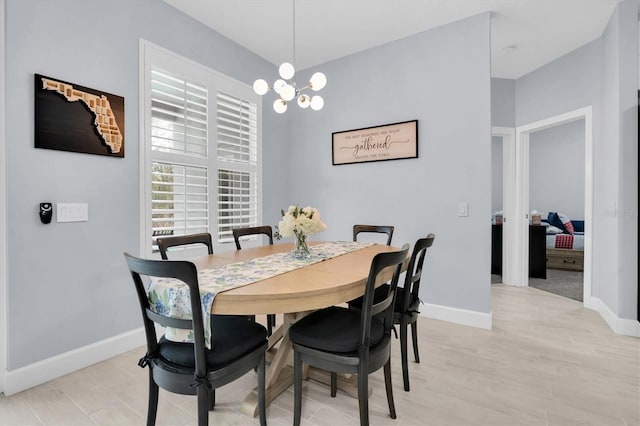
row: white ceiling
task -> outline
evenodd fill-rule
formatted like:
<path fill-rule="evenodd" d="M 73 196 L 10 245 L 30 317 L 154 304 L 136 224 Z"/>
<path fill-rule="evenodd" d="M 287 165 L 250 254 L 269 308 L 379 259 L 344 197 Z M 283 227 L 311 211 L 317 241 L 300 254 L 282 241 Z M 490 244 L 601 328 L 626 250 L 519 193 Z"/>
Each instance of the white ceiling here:
<path fill-rule="evenodd" d="M 488 11 L 492 12 L 491 35 L 492 76 L 496 77 L 516 79 L 601 36 L 615 7 L 619 0 L 295 0 L 295 66 L 304 69 L 458 20 Z M 276 65 L 286 61 L 293 62 L 293 0 L 164 0 L 168 3 Z"/>

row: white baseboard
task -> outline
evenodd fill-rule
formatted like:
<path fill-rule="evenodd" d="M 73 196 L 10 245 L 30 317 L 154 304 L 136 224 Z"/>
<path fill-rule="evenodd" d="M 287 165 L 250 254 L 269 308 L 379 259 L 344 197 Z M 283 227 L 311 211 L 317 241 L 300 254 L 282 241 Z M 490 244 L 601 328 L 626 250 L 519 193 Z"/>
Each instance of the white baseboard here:
<path fill-rule="evenodd" d="M 591 297 L 589 300 L 585 301 L 584 306 L 594 310 L 600 314 L 603 319 L 616 334 L 635 337 L 640 337 L 640 323 L 636 320 L 620 318 L 610 310 L 610 308 L 600 299 L 596 297 Z"/>
<path fill-rule="evenodd" d="M 143 327 L 61 354 L 11 371 L 6 371 L 4 394 L 8 396 L 41 384 L 120 354 L 144 345 L 146 341 Z"/>
<path fill-rule="evenodd" d="M 470 326 L 483 329 L 492 330 L 492 313 L 486 313 L 461 309 L 440 305 L 425 303 L 421 314 L 429 318 L 446 321 L 458 324 Z"/>

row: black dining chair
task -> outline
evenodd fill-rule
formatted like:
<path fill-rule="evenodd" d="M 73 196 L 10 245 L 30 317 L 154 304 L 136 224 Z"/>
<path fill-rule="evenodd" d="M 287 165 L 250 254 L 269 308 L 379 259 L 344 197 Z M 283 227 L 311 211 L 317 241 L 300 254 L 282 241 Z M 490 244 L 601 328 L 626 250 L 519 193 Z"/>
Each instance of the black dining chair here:
<path fill-rule="evenodd" d="M 420 363 L 418 344 L 417 322 L 419 314 L 419 291 L 422 274 L 423 266 L 427 250 L 434 244 L 435 234 L 429 233 L 426 237 L 416 241 L 406 272 L 403 287 L 397 286 L 393 315 L 393 323 L 399 324 L 404 391 L 410 391 L 408 367 L 408 327 L 411 326 L 414 357 L 416 363 Z M 376 289 L 374 296 L 374 301 L 383 300 L 389 289 L 389 284 L 384 284 Z M 362 308 L 363 298 L 359 298 L 348 302 L 349 308 L 358 310 Z"/>
<path fill-rule="evenodd" d="M 302 363 L 331 372 L 331 395 L 335 397 L 337 388 L 337 373 L 357 373 L 360 425 L 369 425 L 368 402 L 368 374 L 384 367 L 385 385 L 388 405 L 391 418 L 396 418 L 391 379 L 390 348 L 394 296 L 402 265 L 406 259 L 409 247 L 405 245 L 401 250 L 378 254 L 373 258 L 365 287 L 364 302 L 360 311 L 334 306 L 314 312 L 295 323 L 288 329 L 294 352 L 294 425 L 300 425 L 302 404 Z M 385 299 L 374 304 L 374 291 L 379 274 L 393 266 L 393 276 Z"/>
<path fill-rule="evenodd" d="M 265 355 L 267 347 L 266 331 L 263 326 L 239 316 L 211 316 L 211 350 L 205 347 L 203 315 L 201 301 L 199 290 L 197 270 L 193 263 L 186 261 L 168 261 L 140 259 L 125 253 L 125 257 L 134 282 L 142 314 L 147 343 L 147 353 L 139 362 L 139 367 L 149 367 L 149 392 L 147 425 L 154 425 L 156 421 L 159 387 L 176 394 L 197 395 L 198 425 L 208 425 L 208 411 L 213 410 L 215 403 L 215 389 L 232 382 L 252 370 L 256 369 L 258 380 L 258 398 L 260 425 L 266 425 L 265 397 Z M 177 319 L 155 312 L 149 302 L 142 276 L 150 277 L 174 278 L 186 284 L 189 289 L 192 319 Z M 155 322 L 161 326 L 192 330 L 194 343 L 182 343 L 170 341 L 163 336 L 157 340 Z"/>
<path fill-rule="evenodd" d="M 237 250 L 241 250 L 240 238 L 246 236 L 260 235 L 264 235 L 268 237 L 269 241 L 269 245 L 273 245 L 273 232 L 271 226 L 266 225 L 266 226 L 247 227 L 241 228 L 236 228 L 232 229 L 235 244 Z M 270 337 L 274 328 L 276 324 L 276 314 L 267 314 L 267 333 Z"/>
<path fill-rule="evenodd" d="M 353 226 L 353 242 L 358 241 L 358 235 L 361 233 L 377 233 L 386 234 L 387 238 L 386 245 L 389 246 L 391 245 L 392 238 L 394 230 L 394 226 L 364 225 L 357 224 Z"/>
<path fill-rule="evenodd" d="M 271 226 L 265 225 L 267 226 L 246 227 L 240 228 L 236 228 L 232 229 L 235 244 L 237 250 L 241 250 L 240 238 L 246 236 L 260 235 L 264 235 L 268 237 L 269 241 L 269 245 L 273 245 L 273 232 Z"/>
<path fill-rule="evenodd" d="M 212 238 L 210 233 L 199 233 L 195 234 L 191 234 L 178 236 L 164 237 L 158 237 L 157 242 L 162 260 L 168 260 L 167 252 L 170 247 L 186 246 L 196 244 L 202 244 L 206 245 L 209 256 L 213 254 Z M 255 322 L 255 315 L 243 315 L 240 317 L 250 319 Z M 270 329 L 267 335 L 271 334 Z"/>
<path fill-rule="evenodd" d="M 158 237 L 156 241 L 161 255 L 161 259 L 167 260 L 167 250 L 171 247 L 182 246 L 194 244 L 206 244 L 209 255 L 213 254 L 213 248 L 212 239 L 210 233 L 197 233 L 197 234 L 163 237 Z"/>

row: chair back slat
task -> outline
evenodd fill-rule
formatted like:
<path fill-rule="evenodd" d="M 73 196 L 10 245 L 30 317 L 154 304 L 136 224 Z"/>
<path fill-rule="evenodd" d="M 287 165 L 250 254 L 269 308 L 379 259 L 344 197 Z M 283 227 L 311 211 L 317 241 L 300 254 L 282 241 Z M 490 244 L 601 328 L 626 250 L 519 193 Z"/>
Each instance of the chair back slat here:
<path fill-rule="evenodd" d="M 146 314 L 148 318 L 152 321 L 161 325 L 164 327 L 168 327 L 182 329 L 193 329 L 192 320 L 174 318 L 159 314 L 155 312 L 150 309 L 146 309 Z"/>
<path fill-rule="evenodd" d="M 390 332 L 392 326 L 393 302 L 398 281 L 402 269 L 402 265 L 407 257 L 409 247 L 406 243 L 401 250 L 397 251 L 377 254 L 372 261 L 370 270 L 365 289 L 361 311 L 360 330 L 360 339 L 359 344 L 361 348 L 368 348 L 370 343 L 371 321 L 374 316 L 382 317 L 384 321 L 386 333 Z M 389 290 L 385 299 L 375 304 L 375 309 L 373 304 L 375 289 L 375 285 L 379 275 L 388 267 L 394 267 L 393 277 L 390 282 Z"/>
<path fill-rule="evenodd" d="M 266 235 L 269 239 L 269 245 L 273 245 L 273 232 L 271 226 L 266 225 L 264 226 L 248 227 L 240 228 L 236 228 L 232 229 L 235 244 L 237 250 L 241 250 L 240 237 L 252 235 Z"/>
<path fill-rule="evenodd" d="M 432 233 L 429 233 L 426 237 L 416 241 L 406 272 L 404 286 L 403 299 L 401 303 L 402 311 L 405 312 L 409 309 L 412 304 L 419 300 L 419 290 L 424 262 L 428 248 L 432 246 L 436 236 Z"/>
<path fill-rule="evenodd" d="M 168 248 L 172 247 L 196 244 L 203 244 L 207 246 L 208 254 L 213 254 L 213 247 L 211 234 L 207 233 L 196 233 L 198 234 L 194 234 L 166 237 L 158 237 L 156 241 L 162 258 L 164 260 L 168 260 L 167 253 Z"/>
<path fill-rule="evenodd" d="M 386 234 L 387 238 L 386 245 L 389 246 L 391 245 L 392 238 L 394 230 L 394 226 L 380 225 L 358 225 L 353 225 L 353 242 L 357 241 L 358 234 L 363 233 L 377 233 Z"/>

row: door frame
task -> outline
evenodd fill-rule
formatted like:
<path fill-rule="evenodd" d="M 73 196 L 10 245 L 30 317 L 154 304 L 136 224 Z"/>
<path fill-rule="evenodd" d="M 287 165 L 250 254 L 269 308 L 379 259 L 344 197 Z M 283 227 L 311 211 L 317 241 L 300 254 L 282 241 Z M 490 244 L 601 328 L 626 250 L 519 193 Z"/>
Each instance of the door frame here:
<path fill-rule="evenodd" d="M 514 258 L 512 267 L 515 274 L 515 285 L 528 286 L 528 277 L 529 261 L 528 257 L 529 235 L 529 146 L 531 133 L 564 124 L 579 120 L 584 120 L 585 130 L 585 158 L 584 219 L 585 223 L 583 295 L 583 305 L 588 307 L 591 297 L 592 284 L 593 246 L 593 191 L 594 187 L 593 152 L 593 109 L 591 105 L 585 107 L 547 118 L 521 126 L 516 127 L 516 138 L 515 147 L 516 163 L 515 178 L 516 192 L 515 196 L 516 212 L 515 216 L 517 232 L 513 233 L 515 247 L 517 254 Z"/>
<path fill-rule="evenodd" d="M 502 177 L 502 208 L 503 212 L 502 239 L 502 282 L 505 284 L 514 285 L 517 283 L 514 272 L 514 253 L 516 253 L 513 245 L 516 240 L 513 234 L 517 230 L 514 225 L 515 221 L 510 220 L 513 216 L 515 219 L 516 207 L 515 201 L 516 191 L 516 182 L 512 179 L 505 179 L 505 176 L 514 176 L 516 172 L 516 129 L 512 127 L 506 127 L 492 126 L 492 136 L 498 137 L 502 137 L 502 166 L 503 170 Z"/>
<path fill-rule="evenodd" d="M 3 72 L 0 81 L 0 393 L 4 393 L 7 367 L 8 349 L 7 338 L 8 340 L 8 315 L 7 311 L 9 306 L 7 299 L 7 240 L 6 233 L 7 229 L 6 222 L 7 218 L 6 213 L 7 198 L 6 183 L 6 174 L 7 166 L 5 145 L 6 147 L 5 126 L 5 86 L 6 72 Z M 0 30 L 0 69 L 5 70 L 5 33 L 6 29 L 5 12 L 5 0 L 0 0 L 0 23 L 2 23 L 2 30 Z"/>

